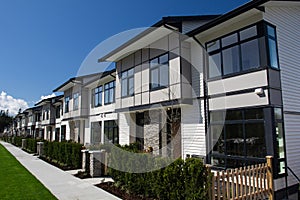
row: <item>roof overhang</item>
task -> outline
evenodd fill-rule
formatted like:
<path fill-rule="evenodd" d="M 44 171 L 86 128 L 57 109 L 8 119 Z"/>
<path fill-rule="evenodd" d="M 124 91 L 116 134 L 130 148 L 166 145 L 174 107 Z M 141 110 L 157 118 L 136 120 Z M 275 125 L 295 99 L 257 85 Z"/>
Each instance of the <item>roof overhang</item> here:
<path fill-rule="evenodd" d="M 151 27 L 147 29 L 132 39 L 122 45 L 109 53 L 98 60 L 98 62 L 106 62 L 104 61 L 114 62 L 118 61 L 123 58 L 140 49 L 144 48 L 154 42 L 161 38 L 162 38 L 175 31 L 177 30 L 175 29 L 177 28 L 166 25 L 159 27 Z"/>

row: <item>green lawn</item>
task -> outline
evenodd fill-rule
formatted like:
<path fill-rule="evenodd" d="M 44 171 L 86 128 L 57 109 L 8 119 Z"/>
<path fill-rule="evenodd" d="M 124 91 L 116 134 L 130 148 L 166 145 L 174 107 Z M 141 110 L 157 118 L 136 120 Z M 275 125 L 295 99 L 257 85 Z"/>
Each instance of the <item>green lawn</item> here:
<path fill-rule="evenodd" d="M 32 200 L 37 199 L 56 199 L 49 191 L 49 190 L 42 185 L 32 174 L 28 171 L 0 144 L 0 199 L 12 199 L 16 200 L 21 199 L 28 199 Z"/>

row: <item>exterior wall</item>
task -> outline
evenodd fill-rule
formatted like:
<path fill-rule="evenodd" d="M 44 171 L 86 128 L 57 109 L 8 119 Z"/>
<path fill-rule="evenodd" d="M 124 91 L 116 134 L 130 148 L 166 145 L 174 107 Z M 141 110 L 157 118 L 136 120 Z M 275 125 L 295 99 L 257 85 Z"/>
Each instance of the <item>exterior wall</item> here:
<path fill-rule="evenodd" d="M 204 118 L 204 100 L 199 100 L 195 99 L 194 101 L 193 99 L 193 105 L 185 105 L 181 107 L 181 111 L 182 111 L 181 115 L 182 139 L 182 156 L 186 158 L 187 154 L 191 155 L 195 155 L 206 156 L 206 138 Z"/>
<path fill-rule="evenodd" d="M 173 33 L 164 37 L 136 52 L 117 62 L 116 91 L 116 109 L 133 107 L 134 106 L 153 104 L 182 98 L 190 98 L 191 96 L 190 79 L 189 62 L 185 62 L 187 64 L 184 71 L 188 74 L 183 78 L 182 78 L 181 74 L 183 66 L 181 66 L 182 62 L 179 55 L 183 54 L 183 57 L 188 61 L 190 60 L 190 44 L 188 43 L 179 44 L 179 34 Z M 149 59 L 155 58 L 155 57 L 168 52 L 169 52 L 169 87 L 165 89 L 150 91 L 149 84 L 150 80 Z M 134 67 L 134 96 L 126 97 L 121 98 L 121 89 L 120 78 L 121 72 L 129 69 Z"/>
<path fill-rule="evenodd" d="M 299 79 L 300 75 L 300 47 L 300 40 L 299 36 L 300 30 L 300 24 L 299 20 L 300 16 L 300 4 L 290 4 L 286 3 L 279 6 L 267 6 L 266 11 L 264 15 L 264 19 L 276 26 L 279 57 L 281 72 L 282 96 L 283 100 L 284 120 L 287 158 L 288 166 L 295 172 L 298 177 L 300 177 L 300 163 L 299 156 L 300 148 L 299 144 L 300 140 L 299 132 L 300 126 L 300 105 L 299 101 L 300 97 Z M 288 170 L 288 180 L 289 186 L 298 183 Z M 284 180 L 280 182 L 278 181 L 276 185 L 278 189 L 285 187 Z"/>
<path fill-rule="evenodd" d="M 130 124 L 132 119 L 131 118 L 130 113 L 120 113 L 118 114 L 119 136 L 119 144 L 122 145 L 129 144 L 130 142 L 130 135 L 131 131 L 130 128 Z"/>

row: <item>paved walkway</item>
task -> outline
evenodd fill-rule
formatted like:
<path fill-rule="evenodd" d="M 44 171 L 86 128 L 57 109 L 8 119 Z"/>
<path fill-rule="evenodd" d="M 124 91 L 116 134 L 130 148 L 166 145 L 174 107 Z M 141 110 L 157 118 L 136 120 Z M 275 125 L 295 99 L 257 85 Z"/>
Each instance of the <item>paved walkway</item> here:
<path fill-rule="evenodd" d="M 51 193 L 57 198 L 61 200 L 81 200 L 79 199 L 88 200 L 111 200 L 120 199 L 113 195 L 95 186 L 89 182 L 80 179 L 75 177 L 71 174 L 57 168 L 41 160 L 34 156 L 29 154 L 18 148 L 8 143 L 1 141 L 0 143 L 29 171 L 46 187 L 50 190 Z"/>

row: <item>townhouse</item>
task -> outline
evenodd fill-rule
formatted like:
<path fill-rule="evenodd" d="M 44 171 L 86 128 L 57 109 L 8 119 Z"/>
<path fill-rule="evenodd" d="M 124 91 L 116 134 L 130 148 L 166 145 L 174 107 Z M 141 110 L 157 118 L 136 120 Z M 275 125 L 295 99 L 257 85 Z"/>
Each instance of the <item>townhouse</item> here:
<path fill-rule="evenodd" d="M 114 70 L 101 73 L 92 74 L 88 75 L 75 77 L 70 79 L 55 89 L 54 92 L 63 92 L 61 99 L 57 105 L 56 131 L 56 135 L 60 135 L 60 141 L 67 140 L 71 140 L 88 146 L 91 145 L 96 145 L 104 142 L 106 134 L 108 140 L 114 143 L 118 143 L 118 127 L 115 121 L 118 117 L 114 112 L 114 104 L 115 100 L 114 91 L 115 85 Z"/>
<path fill-rule="evenodd" d="M 300 123 L 299 96 L 300 92 L 297 86 L 298 72 L 299 44 L 299 23 L 300 5 L 299 1 L 279 1 L 255 0 L 221 16 L 208 16 L 190 18 L 185 23 L 185 17 L 167 17 L 123 45 L 98 60 L 116 62 L 116 111 L 119 115 L 120 143 L 125 144 L 133 142 L 140 142 L 142 148 L 149 146 L 153 147 L 155 154 L 166 155 L 174 157 L 186 157 L 192 155 L 205 157 L 207 162 L 217 169 L 238 167 L 263 162 L 266 155 L 272 155 L 274 159 L 275 190 L 278 199 L 283 198 L 287 187 L 290 193 L 297 193 L 299 184 L 293 173 L 300 177 L 299 146 L 300 136 L 298 132 Z M 181 35 L 185 33 L 188 37 Z"/>
<path fill-rule="evenodd" d="M 106 61 L 114 62 L 116 66 L 115 70 L 72 78 L 54 90 L 54 92 L 63 92 L 62 96 L 38 102 L 37 107 L 17 115 L 19 132 L 37 134 L 46 139 L 59 141 L 72 140 L 88 146 L 103 143 L 126 144 L 137 142 L 141 150 L 152 147 L 155 155 L 167 156 L 175 158 L 201 157 L 215 169 L 234 168 L 264 162 L 266 155 L 272 155 L 274 159 L 274 170 L 276 199 L 283 199 L 287 189 L 290 194 L 298 192 L 299 184 L 295 176 L 300 177 L 299 145 L 300 139 L 300 105 L 299 101 L 300 91 L 297 80 L 300 75 L 300 56 L 299 29 L 300 5 L 299 1 L 254 0 L 223 15 L 166 17 L 114 50 L 99 58 L 99 62 Z M 26 116 L 36 116 L 34 121 L 27 121 Z M 52 120 L 49 113 L 55 113 Z M 38 114 L 43 119 L 39 123 Z"/>

